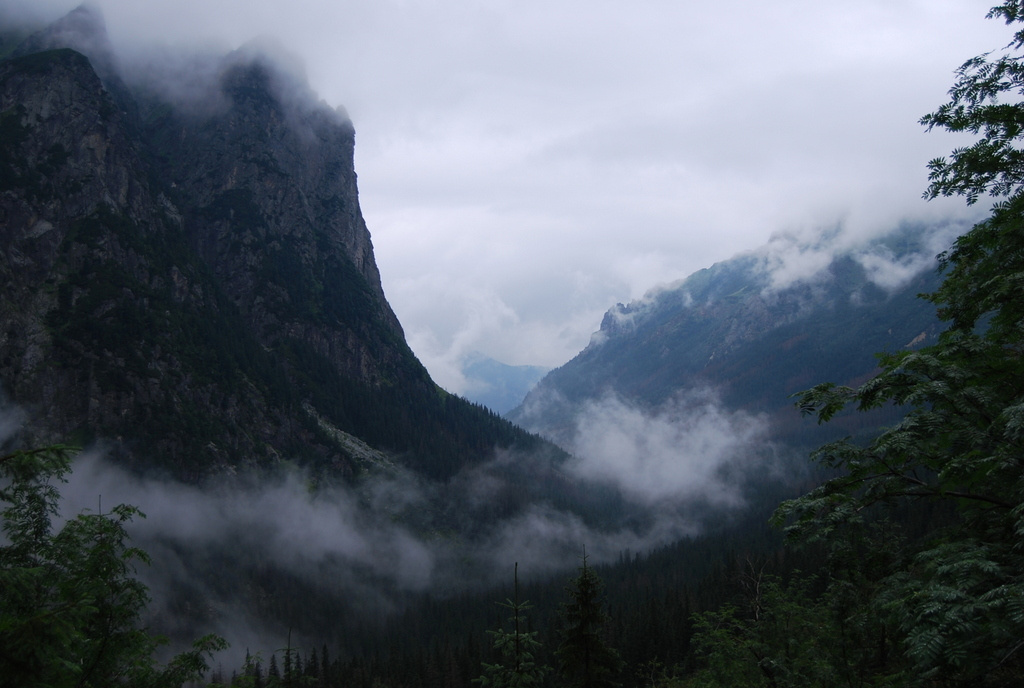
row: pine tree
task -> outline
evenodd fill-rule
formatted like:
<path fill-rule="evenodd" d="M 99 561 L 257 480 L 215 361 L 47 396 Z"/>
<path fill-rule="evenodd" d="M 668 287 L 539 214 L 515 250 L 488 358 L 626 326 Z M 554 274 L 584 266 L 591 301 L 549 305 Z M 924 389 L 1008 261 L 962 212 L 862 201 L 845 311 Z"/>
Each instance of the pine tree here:
<path fill-rule="evenodd" d="M 570 600 L 563 604 L 560 611 L 562 641 L 556 652 L 561 664 L 561 673 L 566 685 L 572 688 L 595 688 L 619 685 L 615 680 L 623 664 L 618 652 L 608 645 L 604 637 L 605 628 L 610 619 L 604 608 L 603 595 L 603 583 L 587 562 L 587 556 L 584 550 L 578 576 L 571 580 L 566 590 Z"/>
<path fill-rule="evenodd" d="M 327 645 L 323 644 L 320 658 L 321 666 L 320 673 L 321 681 L 321 685 L 327 685 L 332 674 L 331 669 Z"/>
<path fill-rule="evenodd" d="M 267 685 L 273 688 L 281 685 L 281 675 L 277 663 L 276 654 L 271 654 L 267 675 Z"/>
<path fill-rule="evenodd" d="M 241 675 L 237 680 L 232 680 L 232 686 L 239 686 L 243 688 L 263 688 L 263 680 L 260 659 L 261 659 L 260 652 L 253 656 L 247 648 Z"/>
<path fill-rule="evenodd" d="M 503 661 L 493 664 L 483 663 L 484 674 L 473 681 L 485 687 L 504 688 L 526 688 L 542 684 L 549 667 L 536 664 L 535 655 L 542 645 L 537 639 L 538 633 L 524 631 L 526 624 L 525 612 L 533 607 L 526 601 L 520 602 L 518 591 L 518 563 L 514 569 L 514 598 L 498 604 L 512 613 L 508 620 L 512 628 L 511 632 L 502 628 L 487 632 L 493 636 L 493 647 Z"/>
<path fill-rule="evenodd" d="M 315 647 L 310 649 L 310 653 L 305 663 L 304 679 L 308 685 L 320 685 L 322 677 L 320 670 L 320 665 L 316 649 Z"/>

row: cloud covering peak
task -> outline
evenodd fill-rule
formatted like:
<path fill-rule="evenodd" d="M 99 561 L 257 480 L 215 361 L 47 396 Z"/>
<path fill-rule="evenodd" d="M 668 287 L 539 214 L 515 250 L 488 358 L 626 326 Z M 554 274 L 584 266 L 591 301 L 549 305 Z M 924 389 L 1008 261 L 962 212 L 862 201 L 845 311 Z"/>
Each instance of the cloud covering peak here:
<path fill-rule="evenodd" d="M 875 236 L 905 223 L 977 218 L 953 199 L 925 203 L 926 161 L 959 145 L 963 138 L 923 131 L 917 120 L 943 102 L 955 68 L 967 58 L 1006 44 L 1006 27 L 985 19 L 989 0 L 869 0 L 855 4 L 789 0 L 736 7 L 720 3 L 518 2 L 360 0 L 344 3 L 298 0 L 286 6 L 267 0 L 97 0 L 121 55 L 137 55 L 157 44 L 187 51 L 229 51 L 264 35 L 293 51 L 319 97 L 350 112 L 358 132 L 357 159 L 362 203 L 387 293 L 415 351 L 442 385 L 460 393 L 467 383 L 461 367 L 475 350 L 507 364 L 560 365 L 583 347 L 608 306 L 770 241 L 772 236 L 812 234 L 842 224 L 853 236 Z M 56 16 L 76 3 L 59 0 L 7 0 L 8 8 Z M 804 266 L 814 256 L 805 252 L 798 264 L 782 259 L 779 270 Z"/>

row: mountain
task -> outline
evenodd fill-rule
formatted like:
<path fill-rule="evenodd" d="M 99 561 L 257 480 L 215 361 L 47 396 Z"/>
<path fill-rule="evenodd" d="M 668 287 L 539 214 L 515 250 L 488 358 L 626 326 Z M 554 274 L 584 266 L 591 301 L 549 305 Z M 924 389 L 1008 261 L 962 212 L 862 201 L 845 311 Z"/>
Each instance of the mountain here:
<path fill-rule="evenodd" d="M 495 447 L 540 450 L 546 445 L 495 414 L 440 390 L 412 353 L 382 289 L 369 232 L 360 212 L 353 160 L 354 130 L 346 115 L 319 101 L 306 84 L 254 49 L 165 67 L 161 78 L 121 69 L 97 13 L 82 7 L 22 41 L 0 67 L 0 387 L 30 417 L 22 441 L 100 444 L 122 464 L 195 482 L 213 474 L 296 462 L 321 475 L 348 479 L 393 459 L 430 479 L 444 479 L 491 456 Z"/>
<path fill-rule="evenodd" d="M 771 437 L 804 447 L 820 443 L 817 433 L 793 410 L 791 395 L 825 380 L 850 385 L 866 380 L 874 368 L 874 353 L 932 342 L 940 330 L 934 307 L 917 296 L 933 290 L 939 282 L 934 257 L 950 232 L 950 227 L 907 226 L 866 245 L 839 250 L 797 245 L 782 239 L 757 251 L 745 253 L 697 272 L 676 283 L 651 290 L 641 300 L 609 309 L 587 347 L 569 362 L 549 373 L 507 417 L 528 428 L 572 448 L 581 410 L 609 395 L 652 410 L 689 391 L 711 389 L 725 407 L 763 414 L 770 418 Z M 803 251 L 825 266 L 788 278 L 782 256 L 799 256 Z M 832 423 L 854 433 L 866 421 L 864 415 Z"/>
<path fill-rule="evenodd" d="M 550 369 L 540 366 L 520 365 L 516 366 L 505 364 L 480 354 L 474 354 L 467 358 L 461 369 L 468 386 L 464 394 L 465 397 L 500 414 L 504 414 L 519 405 L 529 391 Z"/>

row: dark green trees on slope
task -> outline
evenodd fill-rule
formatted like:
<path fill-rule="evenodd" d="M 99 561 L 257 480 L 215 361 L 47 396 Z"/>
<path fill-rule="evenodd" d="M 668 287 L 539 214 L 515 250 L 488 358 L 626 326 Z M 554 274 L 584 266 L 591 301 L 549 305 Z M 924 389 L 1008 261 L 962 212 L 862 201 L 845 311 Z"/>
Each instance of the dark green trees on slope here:
<path fill-rule="evenodd" d="M 814 457 L 839 475 L 803 497 L 783 504 L 776 517 L 795 539 L 821 542 L 830 551 L 821 621 L 827 627 L 861 631 L 814 685 L 1024 686 L 1024 408 L 1024 121 L 1024 28 L 1001 55 L 976 57 L 961 66 L 948 103 L 921 120 L 926 126 L 981 134 L 979 142 L 929 163 L 932 183 L 925 196 L 962 195 L 972 204 L 987 194 L 997 199 L 990 218 L 973 228 L 940 258 L 946 277 L 937 292 L 927 296 L 948 326 L 935 346 L 879 356 L 881 372 L 857 389 L 823 383 L 800 395 L 800 408 L 825 423 L 849 406 L 864 411 L 894 404 L 909 409 L 905 418 L 864 445 L 845 440 L 820 447 Z M 940 516 L 916 533 L 886 521 L 891 510 L 919 511 L 931 508 Z M 1024 22 L 1024 1 L 1012 0 L 992 9 L 989 15 L 1011 24 Z M 861 558 L 875 556 L 870 567 Z"/>

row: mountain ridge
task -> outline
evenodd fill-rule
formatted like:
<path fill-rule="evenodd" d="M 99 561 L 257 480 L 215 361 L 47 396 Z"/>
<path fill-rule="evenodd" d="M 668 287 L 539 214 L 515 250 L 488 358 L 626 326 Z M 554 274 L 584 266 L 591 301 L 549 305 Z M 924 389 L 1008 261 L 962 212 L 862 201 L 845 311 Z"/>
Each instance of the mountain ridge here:
<path fill-rule="evenodd" d="M 849 385 L 871 373 L 875 352 L 921 345 L 937 336 L 939 323 L 931 306 L 918 298 L 919 293 L 932 291 L 938 284 L 934 249 L 952 231 L 950 227 L 904 226 L 865 246 L 829 250 L 825 266 L 778 285 L 770 247 L 748 252 L 698 271 L 682 280 L 650 290 L 643 298 L 610 307 L 588 345 L 570 361 L 547 374 L 507 418 L 570 448 L 581 408 L 608 395 L 655 409 L 685 390 L 712 388 L 730 408 L 769 413 L 778 434 L 792 442 L 813 443 L 814 432 L 801 425 L 788 397 L 823 379 Z"/>

